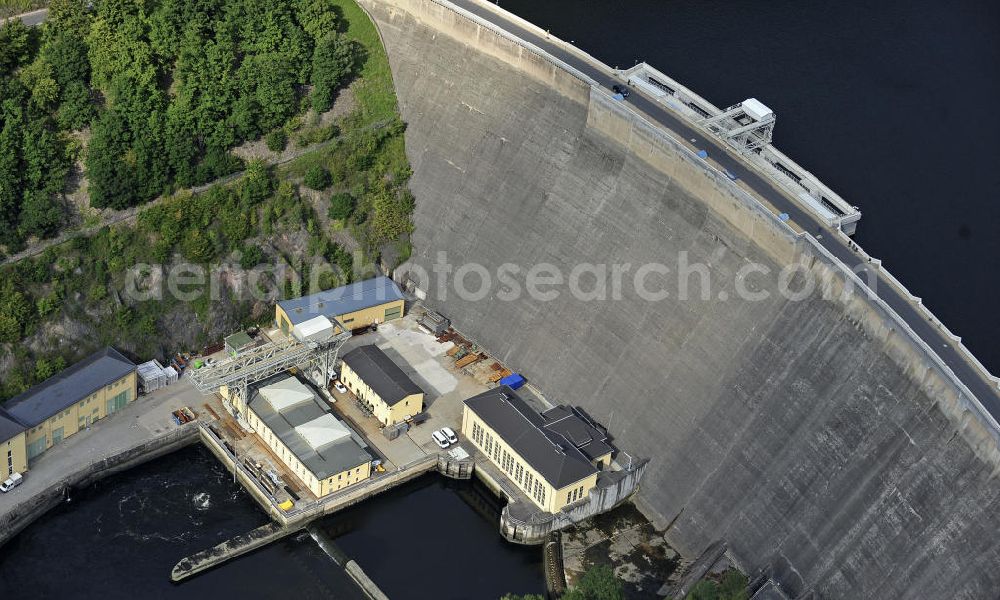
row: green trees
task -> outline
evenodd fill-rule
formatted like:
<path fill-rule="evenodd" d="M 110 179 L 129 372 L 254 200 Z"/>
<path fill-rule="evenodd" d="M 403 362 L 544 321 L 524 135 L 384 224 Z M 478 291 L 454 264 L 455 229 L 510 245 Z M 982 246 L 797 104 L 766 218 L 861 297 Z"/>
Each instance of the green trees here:
<path fill-rule="evenodd" d="M 4 277 L 0 284 L 0 343 L 9 342 L 15 342 L 21 339 L 23 328 L 31 322 L 33 308 L 23 292 L 16 288 L 13 278 Z"/>
<path fill-rule="evenodd" d="M 406 190 L 399 190 L 383 185 L 371 192 L 369 200 L 373 210 L 369 221 L 370 245 L 374 248 L 397 239 L 403 234 L 411 232 L 412 226 L 410 218 L 414 205 L 414 200 L 411 194 Z"/>
<path fill-rule="evenodd" d="M 312 72 L 311 81 L 313 88 L 311 98 L 313 109 L 319 112 L 324 112 L 332 106 L 335 91 L 344 81 L 353 68 L 356 52 L 355 45 L 335 32 L 326 34 L 317 40 L 312 62 Z"/>
<path fill-rule="evenodd" d="M 332 182 L 331 174 L 328 170 L 318 165 L 314 165 L 306 171 L 303 181 L 306 186 L 314 190 L 323 190 L 330 186 Z"/>
<path fill-rule="evenodd" d="M 62 223 L 62 214 L 57 195 L 61 191 L 69 165 L 65 142 L 51 113 L 59 97 L 58 73 L 51 63 L 37 53 L 36 35 L 15 20 L 0 27 L 0 245 L 11 251 L 20 246 L 23 239 L 33 235 L 52 235 Z"/>
<path fill-rule="evenodd" d="M 342 220 L 349 218 L 353 212 L 355 207 L 355 200 L 350 194 L 342 193 L 332 195 L 330 202 L 330 206 L 328 211 L 328 215 L 331 219 Z"/>
<path fill-rule="evenodd" d="M 151 0 L 144 2 L 53 0 L 48 21 L 32 30 L 15 20 L 0 27 L 0 244 L 9 252 L 31 235 L 55 235 L 65 218 L 58 197 L 71 164 L 66 152 L 66 133 L 89 128 L 91 133 L 84 158 L 92 206 L 121 209 L 139 204 L 172 189 L 205 183 L 238 170 L 243 164 L 229 152 L 233 146 L 272 130 L 266 142 L 275 152 L 283 149 L 288 139 L 279 128 L 310 104 L 325 111 L 355 65 L 353 45 L 339 36 L 337 15 L 330 3 L 320 0 Z M 304 96 L 309 84 L 314 88 L 311 97 Z"/>
<path fill-rule="evenodd" d="M 587 570 L 581 578 L 577 585 L 562 596 L 563 600 L 624 600 L 624 592 L 620 583 L 615 577 L 611 568 L 606 565 L 597 565 Z"/>
<path fill-rule="evenodd" d="M 720 582 L 709 579 L 703 579 L 693 586 L 685 600 L 747 600 L 746 588 L 749 582 L 745 576 L 735 569 L 729 569 L 723 573 Z"/>
<path fill-rule="evenodd" d="M 339 25 L 337 16 L 332 7 L 332 3 L 327 0 L 297 0 L 295 4 L 298 20 L 302 25 L 304 29 L 314 40 L 337 31 Z"/>
<path fill-rule="evenodd" d="M 40 358 L 36 363 L 34 376 L 36 381 L 43 381 L 53 376 L 66 368 L 65 360 L 60 355 L 52 359 Z"/>
<path fill-rule="evenodd" d="M 616 578 L 611 568 L 606 565 L 597 565 L 588 569 L 583 575 L 577 585 L 570 589 L 561 596 L 562 600 L 625 600 L 624 591 L 621 584 Z M 512 594 L 506 594 L 499 600 L 541 600 L 541 595 L 531 594 L 520 596 Z"/>
<path fill-rule="evenodd" d="M 273 152 L 281 152 L 287 147 L 288 137 L 283 129 L 278 129 L 269 133 L 265 138 L 266 147 Z"/>

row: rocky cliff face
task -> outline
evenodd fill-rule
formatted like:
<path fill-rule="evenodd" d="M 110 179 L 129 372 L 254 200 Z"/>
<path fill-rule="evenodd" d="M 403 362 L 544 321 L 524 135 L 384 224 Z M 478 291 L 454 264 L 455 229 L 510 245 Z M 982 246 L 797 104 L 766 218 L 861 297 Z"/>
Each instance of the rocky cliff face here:
<path fill-rule="evenodd" d="M 429 273 L 443 251 L 454 268 L 474 262 L 491 274 L 493 286 L 481 301 L 461 297 L 452 286 L 427 285 L 428 299 L 463 330 L 527 376 L 553 400 L 581 405 L 609 426 L 623 450 L 652 458 L 640 499 L 668 529 L 673 544 L 692 556 L 723 537 L 748 571 L 768 567 L 797 594 L 809 590 L 830 598 L 994 598 L 1000 586 L 1000 490 L 989 435 L 978 439 L 950 400 L 956 393 L 865 299 L 828 300 L 816 293 L 801 302 L 780 298 L 776 274 L 783 265 L 710 209 L 699 193 L 626 151 L 622 145 L 588 127 L 586 92 L 571 98 L 479 48 L 481 39 L 427 18 L 421 0 L 366 0 L 385 40 L 407 129 L 407 151 L 414 170 L 411 187 L 416 197 L 414 263 Z M 566 277 L 581 263 L 628 266 L 620 300 L 578 300 L 562 285 L 559 296 L 547 301 L 523 294 L 524 271 L 539 263 L 552 263 Z M 646 287 L 669 292 L 658 301 L 642 300 L 632 284 L 640 264 L 706 264 L 708 294 L 703 299 L 700 275 L 689 276 L 689 300 L 681 300 L 677 273 L 649 275 Z M 770 300 L 737 300 L 741 268 L 751 261 L 771 268 L 771 276 L 752 279 L 751 290 L 771 292 Z M 511 282 L 499 283 L 495 275 L 503 263 L 520 264 L 522 293 L 513 300 Z M 469 266 L 465 288 L 478 291 L 482 269 Z M 578 287 L 590 291 L 593 278 L 584 274 Z"/>

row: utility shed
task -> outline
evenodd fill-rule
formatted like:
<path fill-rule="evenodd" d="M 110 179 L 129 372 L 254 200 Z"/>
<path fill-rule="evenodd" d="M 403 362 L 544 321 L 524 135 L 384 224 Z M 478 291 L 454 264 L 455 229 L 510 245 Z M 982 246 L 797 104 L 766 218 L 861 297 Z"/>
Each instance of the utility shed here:
<path fill-rule="evenodd" d="M 235 358 L 242 351 L 252 347 L 255 343 L 253 339 L 245 331 L 241 331 L 225 338 L 225 349 L 226 353 Z"/>
<path fill-rule="evenodd" d="M 170 383 L 167 374 L 162 366 L 156 359 L 138 365 L 137 372 L 140 385 L 146 393 L 152 392 L 164 387 Z"/>
<path fill-rule="evenodd" d="M 428 309 L 422 317 L 418 320 L 418 325 L 426 330 L 436 336 L 443 334 L 447 330 L 450 325 L 450 320 L 435 311 Z"/>

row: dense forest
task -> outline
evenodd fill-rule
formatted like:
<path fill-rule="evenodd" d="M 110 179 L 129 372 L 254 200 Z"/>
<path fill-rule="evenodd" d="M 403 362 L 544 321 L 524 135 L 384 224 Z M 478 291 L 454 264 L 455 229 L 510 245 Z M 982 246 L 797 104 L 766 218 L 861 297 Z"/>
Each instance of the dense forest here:
<path fill-rule="evenodd" d="M 388 63 L 375 27 L 353 0 L 201 0 L 100 0 L 96 2 L 55 1 L 45 25 L 30 30 L 15 22 L 0 27 L 0 235 L 9 252 L 39 236 L 69 232 L 68 241 L 0 268 L 0 400 L 15 395 L 103 345 L 114 345 L 137 359 L 164 358 L 179 350 L 196 350 L 248 325 L 267 323 L 273 316 L 272 303 L 252 294 L 234 270 L 279 266 L 285 269 L 262 281 L 273 300 L 301 295 L 314 273 L 322 290 L 370 275 L 373 263 L 392 266 L 408 257 L 413 199 L 406 186 L 410 173 Z M 141 263 L 170 267 L 186 263 L 206 266 L 209 273 L 224 273 L 220 294 L 210 295 L 208 281 L 187 298 L 163 293 L 139 301 L 127 295 L 128 277 Z M 92 206 L 100 208 L 138 207 L 136 217 L 85 233 L 66 224 L 65 187 L 82 164 Z M 231 150 L 245 141 L 256 148 L 258 158 L 239 159 Z"/>
<path fill-rule="evenodd" d="M 55 0 L 43 27 L 30 29 L 14 21 L 0 29 L 0 244 L 10 253 L 31 236 L 52 236 L 63 224 L 66 212 L 59 196 L 77 153 L 83 153 L 91 207 L 123 209 L 177 189 L 204 183 L 241 169 L 242 163 L 228 151 L 245 140 L 255 139 L 281 126 L 308 105 L 321 112 L 331 107 L 334 90 L 350 72 L 360 50 L 338 32 L 335 5 L 325 0 L 217 0 L 103 1 Z"/>

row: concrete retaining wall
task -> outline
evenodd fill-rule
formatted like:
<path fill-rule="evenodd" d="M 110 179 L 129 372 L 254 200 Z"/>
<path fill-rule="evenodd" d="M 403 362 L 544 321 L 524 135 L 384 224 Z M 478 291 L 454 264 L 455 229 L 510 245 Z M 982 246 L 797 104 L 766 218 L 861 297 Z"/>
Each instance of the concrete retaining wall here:
<path fill-rule="evenodd" d="M 191 424 L 183 426 L 155 439 L 90 464 L 88 467 L 66 477 L 30 499 L 23 502 L 0 518 L 0 547 L 37 519 L 59 504 L 71 490 L 88 486 L 99 480 L 168 454 L 197 441 L 198 435 L 196 426 Z"/>
<path fill-rule="evenodd" d="M 1000 579 L 1000 493 L 996 440 L 984 417 L 938 362 L 878 303 L 862 295 L 783 299 L 774 276 L 758 282 L 771 297 L 755 303 L 732 299 L 740 267 L 753 262 L 777 271 L 800 260 L 810 273 L 832 277 L 834 290 L 849 280 L 822 249 L 797 238 L 651 130 L 591 94 L 584 81 L 562 80 L 519 64 L 521 50 L 499 36 L 478 46 L 479 30 L 429 0 L 361 0 L 371 11 L 385 40 L 404 120 L 416 203 L 413 263 L 430 272 L 442 251 L 453 266 L 475 262 L 495 274 L 499 265 L 553 263 L 566 271 L 579 263 L 676 265 L 681 256 L 708 266 L 711 295 L 678 299 L 678 283 L 666 277 L 648 280 L 671 295 L 651 303 L 626 290 L 620 300 L 579 301 L 565 293 L 549 301 L 530 298 L 470 300 L 429 288 L 426 301 L 509 366 L 527 375 L 553 401 L 580 404 L 611 429 L 621 447 L 652 459 L 637 500 L 668 533 L 671 543 L 688 557 L 697 556 L 715 540 L 727 540 L 732 557 L 749 569 L 769 568 L 793 595 L 812 589 L 821 597 L 860 599 L 942 597 L 970 600 L 995 595 Z"/>
<path fill-rule="evenodd" d="M 584 502 L 579 502 L 556 514 L 537 513 L 529 520 L 519 519 L 513 515 L 509 505 L 505 506 L 501 513 L 500 526 L 502 536 L 510 542 L 532 545 L 543 543 L 553 533 L 612 509 L 631 497 L 639 488 L 639 484 L 647 468 L 648 462 L 644 460 L 632 470 L 621 473 L 622 477 L 612 484 L 598 486 L 592 489 Z"/>

